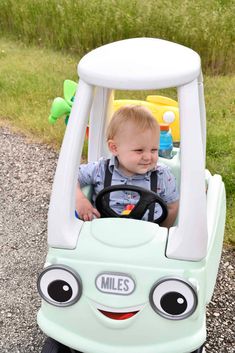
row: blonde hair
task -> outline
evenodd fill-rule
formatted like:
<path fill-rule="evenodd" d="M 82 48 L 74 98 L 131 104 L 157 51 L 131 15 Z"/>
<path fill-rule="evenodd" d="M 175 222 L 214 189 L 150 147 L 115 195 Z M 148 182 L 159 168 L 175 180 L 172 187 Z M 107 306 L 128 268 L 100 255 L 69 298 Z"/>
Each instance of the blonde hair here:
<path fill-rule="evenodd" d="M 106 137 L 107 141 L 114 138 L 117 134 L 122 133 L 123 129 L 125 129 L 126 124 L 129 123 L 133 124 L 140 132 L 145 131 L 149 129 L 155 129 L 158 133 L 159 129 L 159 125 L 149 109 L 145 108 L 144 106 L 138 105 L 128 105 L 118 109 L 114 114 L 108 126 L 106 133 Z"/>

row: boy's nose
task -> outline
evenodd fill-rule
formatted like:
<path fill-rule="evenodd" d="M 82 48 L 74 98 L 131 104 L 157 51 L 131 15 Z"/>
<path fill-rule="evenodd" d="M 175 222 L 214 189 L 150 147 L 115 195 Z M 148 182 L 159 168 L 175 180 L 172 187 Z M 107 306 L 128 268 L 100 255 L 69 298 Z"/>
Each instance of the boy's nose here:
<path fill-rule="evenodd" d="M 143 159 L 146 160 L 150 160 L 151 158 L 151 153 L 146 152 L 144 153 L 143 154 Z"/>

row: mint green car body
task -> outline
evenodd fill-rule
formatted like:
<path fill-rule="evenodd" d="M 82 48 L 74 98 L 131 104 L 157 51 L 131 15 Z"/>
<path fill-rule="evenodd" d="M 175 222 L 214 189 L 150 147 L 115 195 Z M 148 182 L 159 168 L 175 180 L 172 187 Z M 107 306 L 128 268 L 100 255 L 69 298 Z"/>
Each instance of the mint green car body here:
<path fill-rule="evenodd" d="M 111 218 L 95 219 L 91 222 L 73 221 L 76 227 L 79 223 L 79 229 L 70 244 L 52 235 L 52 228 L 57 230 L 53 234 L 59 234 L 62 227 L 55 228 L 63 217 L 62 211 L 58 212 L 57 222 L 50 221 L 59 201 L 52 200 L 49 213 L 49 249 L 44 270 L 39 280 L 38 287 L 43 300 L 38 315 L 38 324 L 44 333 L 75 351 L 93 353 L 187 353 L 195 351 L 206 341 L 206 306 L 210 301 L 213 294 L 222 249 L 226 207 L 224 183 L 219 175 L 212 176 L 209 171 L 204 169 L 202 177 L 204 190 L 202 194 L 205 199 L 205 211 L 207 238 L 205 249 L 201 250 L 200 243 L 198 248 L 194 245 L 197 241 L 192 234 L 192 249 L 189 242 L 187 250 L 181 248 L 178 254 L 173 253 L 178 246 L 173 244 L 170 251 L 172 232 L 186 224 L 182 219 L 182 212 L 171 231 L 154 223 L 133 219 Z M 53 282 L 48 273 L 58 269 L 62 271 L 68 271 L 77 292 L 71 301 L 57 302 L 48 295 L 47 284 Z M 191 307 L 185 310 L 186 314 L 169 314 L 161 308 L 165 282 L 174 285 L 173 293 L 177 292 L 176 288 L 179 283 L 179 292 L 183 290 L 183 297 Z M 163 161 L 170 166 L 181 190 L 181 199 L 184 197 L 181 166 L 185 164 L 179 148 L 174 148 L 174 158 Z M 121 321 L 114 318 L 117 313 L 135 313 Z M 74 208 L 74 198 L 69 205 L 70 218 Z M 53 195 L 59 195 L 59 188 L 54 187 Z M 68 228 L 65 221 L 63 230 L 66 234 Z M 84 190 L 89 198 L 91 189 Z M 58 162 L 58 169 L 62 168 L 62 162 Z M 68 127 L 73 124 L 70 116 Z M 66 193 L 74 193 L 75 187 Z M 191 235 L 188 231 L 186 236 L 190 239 Z M 111 316 L 104 315 L 111 311 Z M 83 129 L 87 126 L 85 119 Z M 48 283 L 42 284 L 45 278 Z M 66 136 L 64 144 L 68 143 Z M 198 242 L 201 242 L 199 233 Z M 64 289 L 68 291 L 67 284 Z M 71 180 L 66 176 L 65 180 Z M 75 181 L 74 176 L 71 183 Z"/>

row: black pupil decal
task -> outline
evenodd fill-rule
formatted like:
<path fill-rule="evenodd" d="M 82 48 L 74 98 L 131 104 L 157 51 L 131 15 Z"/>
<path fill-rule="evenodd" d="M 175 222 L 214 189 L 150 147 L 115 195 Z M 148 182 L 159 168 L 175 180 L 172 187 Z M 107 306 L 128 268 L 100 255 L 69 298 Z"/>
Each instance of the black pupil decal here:
<path fill-rule="evenodd" d="M 66 282 L 62 280 L 58 280 L 51 282 L 48 287 L 48 293 L 50 297 L 54 300 L 58 302 L 65 302 L 69 300 L 72 296 L 72 289 L 70 285 Z"/>
<path fill-rule="evenodd" d="M 179 315 L 185 312 L 185 311 L 187 307 L 187 301 L 183 295 L 177 292 L 169 292 L 164 295 L 163 296 L 160 301 L 161 306 L 165 312 L 166 312 L 171 315 Z"/>

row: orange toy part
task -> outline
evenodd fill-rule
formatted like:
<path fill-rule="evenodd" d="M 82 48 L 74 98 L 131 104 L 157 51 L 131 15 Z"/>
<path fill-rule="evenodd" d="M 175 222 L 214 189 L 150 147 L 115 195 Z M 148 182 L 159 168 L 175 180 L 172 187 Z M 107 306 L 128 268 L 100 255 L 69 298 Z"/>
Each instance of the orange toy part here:
<path fill-rule="evenodd" d="M 121 214 L 123 215 L 127 215 L 130 214 L 131 210 L 136 206 L 134 205 L 129 204 L 127 205 L 126 205 L 124 210 L 123 210 Z"/>

